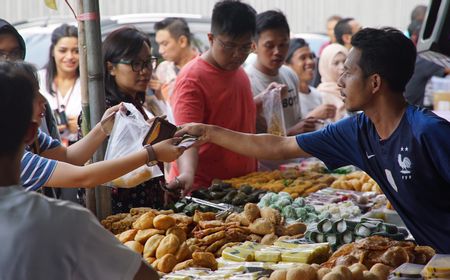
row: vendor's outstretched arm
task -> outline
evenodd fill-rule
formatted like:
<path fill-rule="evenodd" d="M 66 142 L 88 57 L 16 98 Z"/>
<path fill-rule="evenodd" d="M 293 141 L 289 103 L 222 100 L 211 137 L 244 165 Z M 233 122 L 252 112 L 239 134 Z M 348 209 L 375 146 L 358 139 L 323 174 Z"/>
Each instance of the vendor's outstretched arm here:
<path fill-rule="evenodd" d="M 303 157 L 307 157 L 311 156 L 301 149 L 298 144 L 295 137 L 283 137 L 267 134 L 248 134 L 237 132 L 213 125 L 195 124 L 187 124 L 175 135 L 179 136 L 186 133 L 200 137 L 198 143 L 199 145 L 206 142 L 210 142 L 228 149 L 234 152 L 250 157 L 254 157 L 258 159 L 275 160 Z"/>

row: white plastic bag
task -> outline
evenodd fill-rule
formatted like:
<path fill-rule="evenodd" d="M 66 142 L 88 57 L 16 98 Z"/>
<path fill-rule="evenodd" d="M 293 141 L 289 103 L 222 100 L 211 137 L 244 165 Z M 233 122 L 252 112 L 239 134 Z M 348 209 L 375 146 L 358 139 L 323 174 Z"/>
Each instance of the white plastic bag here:
<path fill-rule="evenodd" d="M 129 114 L 119 111 L 116 113 L 114 125 L 109 140 L 105 156 L 105 160 L 114 159 L 119 158 L 143 149 L 143 142 L 145 137 L 150 129 L 150 125 L 146 121 L 140 112 L 130 103 L 123 103 L 129 112 Z M 162 176 L 163 175 L 158 166 L 151 166 L 144 165 L 108 183 L 108 186 L 124 188 L 132 188 L 154 177 Z"/>
<path fill-rule="evenodd" d="M 267 127 L 267 133 L 276 135 L 281 136 L 286 136 L 285 120 L 284 119 L 283 108 L 281 102 L 281 87 L 275 87 L 268 92 L 263 95 L 263 114 L 266 121 Z"/>

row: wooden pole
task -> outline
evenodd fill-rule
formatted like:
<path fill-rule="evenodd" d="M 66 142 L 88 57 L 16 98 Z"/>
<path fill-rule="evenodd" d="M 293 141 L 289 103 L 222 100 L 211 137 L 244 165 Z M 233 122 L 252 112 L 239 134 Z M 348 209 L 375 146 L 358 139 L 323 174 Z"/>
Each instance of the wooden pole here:
<path fill-rule="evenodd" d="M 91 124 L 96 124 L 100 121 L 105 109 L 105 92 L 103 76 L 103 70 L 100 23 L 100 16 L 98 0 L 79 0 L 80 14 L 78 15 L 79 21 L 79 40 L 80 52 L 80 71 L 82 91 L 83 125 L 83 133 L 91 129 Z M 111 214 L 111 197 L 109 188 L 102 186 L 98 186 L 94 189 L 86 189 L 86 200 L 87 206 L 100 220 Z M 106 147 L 106 141 L 97 151 L 93 157 L 93 162 L 102 161 L 104 158 Z"/>

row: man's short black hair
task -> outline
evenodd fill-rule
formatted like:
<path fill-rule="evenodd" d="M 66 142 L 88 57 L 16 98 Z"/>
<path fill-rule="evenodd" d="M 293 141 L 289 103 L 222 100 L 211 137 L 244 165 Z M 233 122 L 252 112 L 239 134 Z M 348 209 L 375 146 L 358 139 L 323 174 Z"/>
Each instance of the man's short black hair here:
<path fill-rule="evenodd" d="M 189 46 L 191 43 L 191 36 L 192 36 L 188 25 L 185 19 L 181 18 L 173 17 L 168 17 L 159 22 L 155 23 L 154 28 L 155 32 L 157 32 L 161 30 L 167 30 L 173 38 L 177 39 L 181 37 L 181 36 L 185 36 L 187 38 Z"/>
<path fill-rule="evenodd" d="M 389 27 L 379 29 L 369 28 L 365 28 L 353 35 L 351 43 L 353 47 L 361 51 L 361 56 L 359 65 L 366 77 L 373 74 L 378 74 L 386 81 L 390 88 L 394 91 L 403 93 L 406 85 L 414 71 L 416 56 L 416 50 L 414 45 L 411 40 L 406 37 L 400 30 Z"/>
<path fill-rule="evenodd" d="M 247 34 L 254 36 L 256 28 L 256 11 L 249 5 L 236 0 L 223 0 L 215 4 L 212 15 L 211 29 L 211 33 L 215 35 L 224 35 L 229 36 L 232 38 L 237 38 Z"/>
<path fill-rule="evenodd" d="M 345 44 L 343 40 L 343 35 L 348 34 L 352 34 L 352 29 L 349 23 L 351 21 L 355 19 L 353 18 L 346 18 L 339 20 L 335 26 L 334 31 L 337 43 L 343 45 Z"/>
<path fill-rule="evenodd" d="M 270 10 L 263 12 L 256 15 L 256 28 L 255 41 L 258 41 L 260 34 L 265 31 L 270 30 L 280 30 L 284 32 L 289 36 L 290 34 L 290 30 L 289 25 L 285 16 L 281 11 L 273 10 Z"/>
<path fill-rule="evenodd" d="M 309 44 L 302 38 L 295 38 L 290 40 L 290 43 L 287 55 L 285 60 L 287 63 L 291 63 L 291 60 L 293 55 L 296 50 L 305 47 L 309 47 Z"/>
<path fill-rule="evenodd" d="M 30 77 L 28 71 L 25 67 L 31 67 L 30 65 L 22 62 L 0 61 L 0 128 L 3 133 L 0 139 L 0 157 L 12 157 L 17 155 L 18 150 L 23 143 L 24 137 L 30 124 L 33 111 L 33 103 L 35 96 L 35 86 L 34 82 Z"/>

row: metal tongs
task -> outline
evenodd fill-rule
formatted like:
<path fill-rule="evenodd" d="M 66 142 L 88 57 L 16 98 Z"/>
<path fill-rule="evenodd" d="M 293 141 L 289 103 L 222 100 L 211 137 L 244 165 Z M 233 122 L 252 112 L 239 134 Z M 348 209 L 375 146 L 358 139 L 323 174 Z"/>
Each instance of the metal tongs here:
<path fill-rule="evenodd" d="M 216 218 L 220 219 L 224 219 L 225 218 L 229 215 L 235 211 L 234 207 L 230 205 L 223 203 L 218 203 L 220 204 L 210 202 L 205 200 L 189 196 L 185 196 L 185 199 L 189 201 L 194 202 L 198 204 L 203 205 L 220 210 L 216 215 Z"/>

